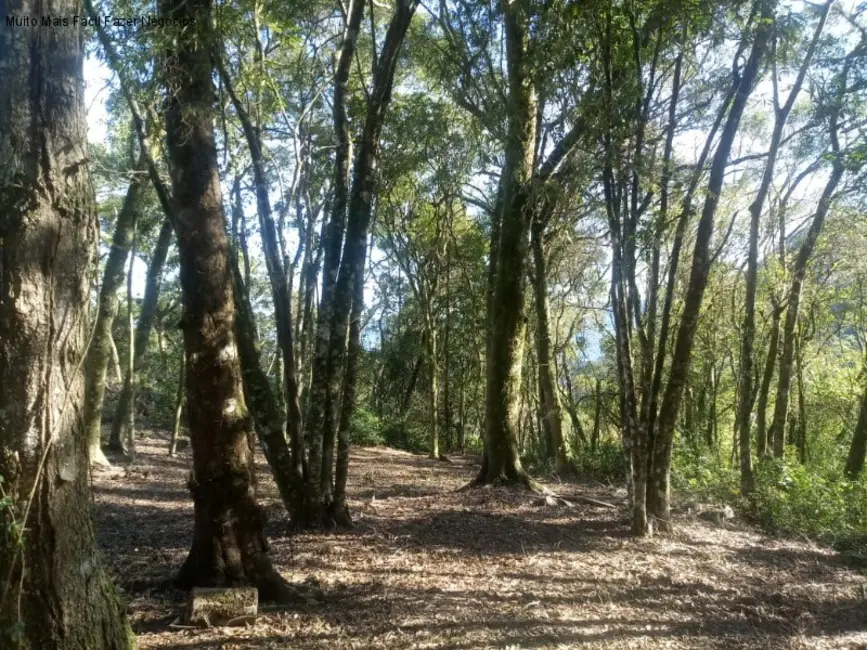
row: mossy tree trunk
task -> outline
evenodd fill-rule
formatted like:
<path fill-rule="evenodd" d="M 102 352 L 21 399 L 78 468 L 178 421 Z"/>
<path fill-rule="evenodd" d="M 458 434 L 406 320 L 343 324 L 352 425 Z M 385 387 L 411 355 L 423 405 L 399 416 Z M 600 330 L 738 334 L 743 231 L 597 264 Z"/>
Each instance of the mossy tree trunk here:
<path fill-rule="evenodd" d="M 555 375 L 554 357 L 551 348 L 547 279 L 547 260 L 544 241 L 543 241 L 545 222 L 541 217 L 534 223 L 532 231 L 533 279 L 534 301 L 536 317 L 536 329 L 537 361 L 539 368 L 540 400 L 543 415 L 550 438 L 550 448 L 554 457 L 555 469 L 558 474 L 569 474 L 572 470 L 571 454 L 562 429 L 562 414 Z M 576 414 L 571 413 L 575 436 L 583 433 Z"/>
<path fill-rule="evenodd" d="M 117 315 L 119 302 L 118 292 L 123 283 L 125 263 L 130 251 L 135 221 L 146 179 L 136 174 L 132 179 L 117 217 L 110 250 L 106 260 L 99 296 L 96 320 L 85 366 L 86 378 L 85 398 L 83 416 L 90 446 L 89 454 L 91 463 L 105 466 L 110 465 L 101 448 L 102 413 L 108 365 L 112 355 L 112 326 Z"/>
<path fill-rule="evenodd" d="M 88 162 L 82 69 L 83 37 L 77 28 L 7 28 L 0 30 L 0 161 L 0 385 L 0 472 L 3 495 L 12 501 L 0 514 L 0 646 L 13 647 L 5 634 L 17 631 L 18 647 L 27 650 L 119 650 L 135 647 L 123 607 L 105 572 L 96 549 L 90 511 L 88 436 L 81 417 L 85 386 L 82 370 L 91 329 L 88 314 L 91 282 L 96 272 L 97 222 Z M 77 3 L 66 0 L 22 1 L 15 5 L 18 15 L 48 15 L 69 20 L 80 12 Z"/>

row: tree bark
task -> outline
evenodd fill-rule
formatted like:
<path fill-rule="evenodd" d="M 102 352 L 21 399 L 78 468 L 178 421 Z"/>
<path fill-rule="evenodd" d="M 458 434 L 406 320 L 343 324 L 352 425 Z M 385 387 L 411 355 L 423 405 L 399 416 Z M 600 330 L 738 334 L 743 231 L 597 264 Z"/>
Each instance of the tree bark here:
<path fill-rule="evenodd" d="M 429 314 L 426 340 L 428 344 L 427 348 L 428 364 L 430 375 L 429 395 L 430 443 L 429 457 L 433 459 L 439 459 L 440 454 L 439 449 L 438 404 L 439 400 L 438 381 L 437 344 L 437 333 Z"/>
<path fill-rule="evenodd" d="M 130 250 L 135 220 L 144 186 L 141 178 L 136 176 L 131 181 L 116 221 L 110 250 L 106 262 L 99 296 L 96 320 L 85 366 L 86 378 L 85 382 L 84 423 L 90 445 L 89 452 L 91 464 L 106 466 L 110 465 L 101 448 L 102 413 L 108 364 L 111 357 L 112 338 L 111 330 L 118 311 L 118 292 L 124 280 L 124 266 Z"/>
<path fill-rule="evenodd" d="M 91 331 L 88 316 L 90 286 L 95 274 L 98 228 L 88 162 L 82 69 L 83 37 L 78 28 L 11 28 L 0 29 L 0 173 L 0 469 L 3 480 L 1 495 L 11 501 L 0 513 L 0 631 L 16 633 L 23 650 L 117 650 L 135 647 L 122 605 L 107 576 L 96 549 L 90 511 L 88 440 L 82 417 L 85 381 L 82 370 Z M 18 15 L 49 15 L 70 21 L 80 13 L 76 2 L 53 0 L 42 3 L 25 0 L 15 5 Z"/>
<path fill-rule="evenodd" d="M 304 418 L 308 450 L 307 494 L 312 506 L 319 509 L 324 507 L 322 488 L 323 451 L 326 438 L 334 425 L 336 388 L 332 375 L 339 371 L 331 366 L 330 349 L 334 294 L 341 261 L 341 253 L 346 224 L 351 144 L 346 106 L 349 74 L 356 48 L 364 7 L 364 0 L 351 0 L 347 10 L 346 26 L 339 52 L 334 79 L 334 93 L 332 108 L 335 137 L 335 163 L 333 183 L 334 193 L 331 214 L 323 233 L 323 261 L 322 284 L 318 310 L 307 412 Z M 311 525 L 315 518 L 311 512 Z"/>
<path fill-rule="evenodd" d="M 757 448 L 756 452 L 759 457 L 767 456 L 769 452 L 767 433 L 767 408 L 771 385 L 777 362 L 779 334 L 781 311 L 778 307 L 774 307 L 770 333 L 770 339 L 762 379 L 757 398 L 756 425 L 756 442 Z"/>
<path fill-rule="evenodd" d="M 330 515 L 333 508 L 333 491 L 332 478 L 336 429 L 337 402 L 343 385 L 340 372 L 344 367 L 348 331 L 356 277 L 363 277 L 367 252 L 367 241 L 371 218 L 375 171 L 380 143 L 380 134 L 390 98 L 399 53 L 418 0 L 399 0 L 386 32 L 382 50 L 378 58 L 357 155 L 353 164 L 352 181 L 346 207 L 346 234 L 339 266 L 329 264 L 329 256 L 339 252 L 339 241 L 335 236 L 326 249 L 325 271 L 330 279 L 324 281 L 311 390 L 310 414 L 307 420 L 310 430 L 310 447 L 308 481 L 308 493 L 315 496 L 320 514 L 316 523 L 336 523 Z M 334 279 L 333 294 L 325 302 L 325 285 Z M 335 209 L 344 210 L 338 199 L 339 189 L 335 186 Z M 351 40 L 354 49 L 355 35 L 350 27 L 347 31 L 347 41 Z M 343 176 L 339 164 L 335 178 Z M 344 120 L 339 128 L 347 129 Z"/>
<path fill-rule="evenodd" d="M 280 252 L 276 226 L 273 217 L 264 165 L 260 135 L 235 92 L 231 80 L 222 63 L 218 57 L 217 67 L 242 126 L 251 156 L 260 229 L 273 301 L 278 343 L 282 351 L 282 362 L 283 395 L 286 406 L 286 420 L 292 458 L 288 476 L 278 478 L 278 484 L 288 480 L 294 487 L 295 492 L 290 513 L 303 519 L 308 508 L 304 486 L 303 464 L 304 447 L 295 359 L 294 337 L 291 308 L 291 294 Z M 272 473 L 282 471 L 286 468 L 282 465 L 271 465 Z"/>
<path fill-rule="evenodd" d="M 248 291 L 243 282 L 238 264 L 237 256 L 234 252 L 230 258 L 239 356 L 243 379 L 244 396 L 252 416 L 268 463 L 283 503 L 294 523 L 301 524 L 305 521 L 307 504 L 303 497 L 303 457 L 292 454 L 284 433 L 285 416 L 280 401 L 273 391 L 267 375 L 262 369 L 257 341 L 254 315 L 250 305 Z"/>
<path fill-rule="evenodd" d="M 867 386 L 861 394 L 859 413 L 845 466 L 846 475 L 852 480 L 856 480 L 860 475 L 863 470 L 867 453 Z"/>
<path fill-rule="evenodd" d="M 163 72 L 167 86 L 166 125 L 180 258 L 180 279 L 184 309 L 183 321 L 188 413 L 193 462 L 189 485 L 194 501 L 193 545 L 176 579 L 180 587 L 256 586 L 262 600 L 282 600 L 288 596 L 286 584 L 270 563 L 263 531 L 266 516 L 254 497 L 248 440 L 249 422 L 243 397 L 235 333 L 235 320 L 229 247 L 225 227 L 214 140 L 212 66 L 209 52 L 212 42 L 209 0 L 163 0 L 160 5 L 162 17 L 195 25 L 178 32 L 167 53 Z"/>

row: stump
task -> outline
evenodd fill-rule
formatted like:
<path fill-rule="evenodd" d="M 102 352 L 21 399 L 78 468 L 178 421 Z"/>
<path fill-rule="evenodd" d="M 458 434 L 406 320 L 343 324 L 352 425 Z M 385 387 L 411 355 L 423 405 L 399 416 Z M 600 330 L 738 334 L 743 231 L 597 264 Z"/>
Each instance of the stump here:
<path fill-rule="evenodd" d="M 189 624 L 204 626 L 240 625 L 254 620 L 257 614 L 258 606 L 258 590 L 253 587 L 243 587 L 241 588 L 194 588 L 189 594 L 187 605 L 186 620 Z"/>

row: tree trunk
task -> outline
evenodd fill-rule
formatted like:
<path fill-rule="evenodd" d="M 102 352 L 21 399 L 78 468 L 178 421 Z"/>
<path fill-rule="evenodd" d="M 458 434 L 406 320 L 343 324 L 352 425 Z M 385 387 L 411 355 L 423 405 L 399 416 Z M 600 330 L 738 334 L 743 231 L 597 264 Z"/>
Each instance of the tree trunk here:
<path fill-rule="evenodd" d="M 462 375 L 459 387 L 458 428 L 456 439 L 457 450 L 463 453 L 465 448 L 465 429 L 466 407 L 466 395 L 465 382 Z"/>
<path fill-rule="evenodd" d="M 550 444 L 554 455 L 555 471 L 562 476 L 572 471 L 571 455 L 562 430 L 562 416 L 558 392 L 555 379 L 554 362 L 551 350 L 548 300 L 547 289 L 547 263 L 542 239 L 544 225 L 539 221 L 532 229 L 532 248 L 534 264 L 533 276 L 536 318 L 537 362 L 539 366 L 540 400 L 544 419 L 550 435 Z M 580 423 L 574 434 L 579 435 Z M 574 429 L 577 417 L 572 420 Z"/>
<path fill-rule="evenodd" d="M 792 269 L 792 278 L 783 330 L 782 347 L 779 364 L 779 375 L 773 420 L 768 435 L 773 444 L 773 455 L 778 458 L 783 456 L 785 439 L 785 427 L 789 406 L 789 397 L 795 348 L 795 331 L 798 319 L 802 286 L 806 276 L 807 266 L 829 210 L 837 187 L 843 175 L 845 168 L 837 151 L 835 156 L 831 173 L 819 201 L 809 229 L 800 247 Z"/>
<path fill-rule="evenodd" d="M 595 386 L 595 404 L 593 426 L 590 443 L 591 453 L 595 453 L 597 449 L 600 434 L 601 406 L 601 379 L 597 378 Z"/>
<path fill-rule="evenodd" d="M 777 362 L 779 334 L 781 311 L 775 307 L 773 312 L 768 350 L 760 388 L 757 398 L 756 434 L 757 456 L 762 457 L 767 456 L 769 452 L 767 433 L 767 408 L 770 388 Z"/>
<path fill-rule="evenodd" d="M 136 255 L 137 233 L 137 223 L 134 219 L 132 230 L 132 240 L 127 278 L 127 336 L 129 344 L 127 358 L 127 384 L 123 387 L 129 391 L 131 404 L 135 403 L 136 388 L 134 332 L 134 302 L 132 290 L 134 265 Z M 125 455 L 133 459 L 135 451 L 135 408 L 129 408 L 125 425 L 126 436 L 121 440 L 121 447 Z"/>
<path fill-rule="evenodd" d="M 535 487 L 521 465 L 518 443 L 520 420 L 519 394 L 521 386 L 525 322 L 524 315 L 525 274 L 528 252 L 528 194 L 533 172 L 536 117 L 536 98 L 525 58 L 529 44 L 528 20 L 522 7 L 503 2 L 504 26 L 509 93 L 508 110 L 508 132 L 505 152 L 506 156 L 501 185 L 499 228 L 497 245 L 492 244 L 492 251 L 496 251 L 496 262 L 491 262 L 494 269 L 489 322 L 491 327 L 489 345 L 486 389 L 485 460 L 476 483 L 502 481 Z"/>
<path fill-rule="evenodd" d="M 800 341 L 796 347 L 796 358 L 798 389 L 798 416 L 796 442 L 799 462 L 805 465 L 807 458 L 807 444 L 806 437 L 807 425 L 806 402 L 804 380 L 802 348 L 802 344 Z"/>
<path fill-rule="evenodd" d="M 167 216 L 162 224 L 147 273 L 145 291 L 136 327 L 134 341 L 134 374 L 140 367 L 148 347 L 151 331 L 158 306 L 162 275 L 169 248 L 174 234 L 171 220 Z M 134 409 L 134 396 L 132 392 L 132 378 L 125 376 L 123 386 L 113 418 L 109 447 L 119 451 L 122 446 L 119 441 L 127 438 L 126 428 L 130 417 L 130 410 Z"/>
<path fill-rule="evenodd" d="M 290 475 L 278 479 L 278 484 L 288 480 L 294 487 L 295 493 L 291 512 L 300 517 L 308 509 L 303 483 L 303 469 L 304 447 L 295 359 L 294 336 L 291 309 L 291 289 L 280 253 L 277 230 L 273 217 L 264 165 L 260 136 L 234 89 L 230 78 L 218 58 L 217 68 L 241 122 L 251 157 L 260 229 L 273 300 L 278 343 L 282 352 L 282 363 L 283 396 L 286 406 L 286 420 L 292 458 Z M 271 465 L 272 472 L 283 471 L 283 465 Z"/>
<path fill-rule="evenodd" d="M 129 254 L 136 215 L 143 190 L 143 179 L 137 176 L 130 183 L 121 209 L 117 216 L 111 247 L 106 261 L 99 298 L 96 320 L 85 366 L 86 380 L 85 384 L 84 423 L 90 446 L 89 456 L 92 464 L 105 466 L 110 465 L 101 448 L 102 413 L 107 371 L 113 343 L 111 333 L 113 323 L 118 311 L 118 291 L 124 279 L 124 265 Z"/>
<path fill-rule="evenodd" d="M 861 397 L 858 419 L 855 428 L 852 441 L 845 465 L 845 471 L 848 477 L 852 480 L 856 480 L 860 475 L 863 470 L 867 453 L 867 387 L 865 387 Z"/>
<path fill-rule="evenodd" d="M 286 584 L 270 563 L 263 531 L 265 516 L 253 493 L 248 440 L 249 420 L 244 402 L 235 333 L 235 320 L 228 240 L 225 228 L 214 140 L 212 67 L 207 43 L 211 43 L 209 0 L 164 0 L 160 6 L 162 16 L 173 21 L 186 21 L 196 27 L 177 32 L 166 56 L 165 80 L 167 84 L 166 127 L 174 197 L 184 315 L 183 320 L 188 417 L 194 464 L 189 482 L 194 504 L 193 544 L 176 580 L 181 588 L 228 586 L 256 586 L 262 600 L 282 600 L 288 596 Z"/>
<path fill-rule="evenodd" d="M 176 393 L 173 426 L 169 451 L 169 456 L 175 456 L 177 448 L 177 443 L 181 426 L 184 400 L 185 373 L 186 357 L 183 349 L 181 349 L 178 385 Z"/>
<path fill-rule="evenodd" d="M 775 104 L 775 121 L 770 145 L 762 179 L 756 196 L 749 208 L 750 224 L 744 322 L 741 331 L 741 363 L 739 375 L 740 390 L 737 417 L 739 429 L 740 474 L 741 493 L 750 494 L 754 488 L 750 443 L 753 390 L 753 349 L 755 334 L 755 311 L 758 265 L 758 250 L 760 219 L 773 176 L 777 157 L 787 119 L 801 88 L 833 0 L 825 4 L 812 40 L 786 101 L 782 107 Z M 773 74 L 776 74 L 776 62 L 773 61 Z"/>
<path fill-rule="evenodd" d="M 0 185 L 0 454 L 3 496 L 11 501 L 0 513 L 0 631 L 16 633 L 23 650 L 120 650 L 136 646 L 121 603 L 108 578 L 96 549 L 90 513 L 88 438 L 81 415 L 86 381 L 81 371 L 90 334 L 88 314 L 90 286 L 95 274 L 98 227 L 88 166 L 82 69 L 83 39 L 78 28 L 4 28 L 0 34 Z M 50 15 L 70 21 L 81 12 L 77 3 L 61 0 L 40 3 L 25 0 L 14 5 L 19 15 Z"/>
<path fill-rule="evenodd" d="M 334 93 L 332 108 L 335 139 L 335 160 L 332 210 L 323 234 L 323 272 L 311 372 L 311 381 L 307 411 L 304 418 L 308 450 L 307 494 L 312 506 L 321 510 L 324 506 L 322 491 L 323 450 L 326 438 L 334 425 L 336 394 L 337 387 L 331 376 L 338 371 L 331 366 L 330 348 L 334 293 L 340 266 L 348 200 L 349 169 L 351 162 L 351 142 L 346 108 L 348 80 L 364 9 L 363 0 L 350 0 L 346 18 L 346 26 L 339 52 L 334 78 Z"/>
<path fill-rule="evenodd" d="M 426 337 L 428 343 L 427 352 L 429 363 L 430 380 L 429 393 L 430 443 L 429 457 L 433 459 L 439 459 L 439 447 L 438 404 L 439 400 L 438 389 L 437 339 L 435 328 L 429 316 L 428 319 L 428 333 Z"/>
<path fill-rule="evenodd" d="M 336 408 L 342 385 L 340 372 L 344 367 L 346 344 L 356 276 L 363 276 L 367 252 L 367 241 L 371 218 L 374 187 L 374 175 L 380 143 L 380 135 L 386 111 L 390 102 L 395 70 L 403 41 L 417 4 L 416 0 L 399 0 L 387 30 L 375 71 L 357 155 L 353 165 L 351 188 L 346 206 L 346 234 L 342 252 L 326 249 L 325 271 L 331 279 L 323 282 L 323 298 L 320 308 L 320 319 L 308 423 L 311 430 L 308 481 L 308 492 L 316 497 L 320 514 L 318 522 L 335 523 L 333 519 L 329 522 L 333 499 L 332 475 L 336 422 Z M 335 279 L 331 300 L 325 301 L 325 285 Z M 328 266 L 328 255 L 339 256 L 339 265 Z M 346 41 L 352 40 L 354 50 L 355 35 L 350 27 Z M 336 237 L 329 246 L 340 246 Z M 339 203 L 335 187 L 335 207 Z M 340 124 L 341 129 L 346 129 L 344 113 L 344 122 Z M 336 178 L 342 174 L 339 164 Z M 342 133 L 338 138 L 348 137 L 348 133 Z M 341 51 L 341 71 L 344 56 Z M 341 92 L 346 90 L 343 80 Z M 336 78 L 336 89 L 341 85 Z M 335 125 L 339 122 L 335 112 Z"/>
<path fill-rule="evenodd" d="M 650 487 L 647 495 L 649 511 L 661 530 L 670 530 L 670 469 L 675 424 L 690 365 L 692 347 L 711 264 L 710 242 L 729 155 L 748 99 L 754 89 L 773 29 L 775 0 L 757 0 L 757 22 L 750 54 L 741 72 L 727 118 L 712 162 L 705 201 L 697 229 L 692 266 L 672 358 L 668 381 L 661 405 L 651 454 Z"/>
<path fill-rule="evenodd" d="M 268 463 L 283 503 L 295 524 L 302 525 L 307 515 L 307 504 L 303 496 L 303 456 L 294 456 L 287 443 L 284 428 L 285 416 L 281 404 L 261 366 L 259 349 L 255 335 L 256 327 L 247 289 L 242 280 L 236 252 L 230 258 L 239 356 L 243 379 L 244 396 L 253 419 Z"/>
<path fill-rule="evenodd" d="M 361 348 L 360 340 L 363 303 L 364 280 L 362 267 L 354 279 L 353 298 L 346 364 L 341 405 L 341 412 L 338 433 L 334 496 L 331 508 L 331 516 L 336 524 L 343 527 L 350 526 L 352 522 L 346 502 L 346 489 L 348 477 L 350 442 L 350 424 L 355 405 L 358 364 Z"/>

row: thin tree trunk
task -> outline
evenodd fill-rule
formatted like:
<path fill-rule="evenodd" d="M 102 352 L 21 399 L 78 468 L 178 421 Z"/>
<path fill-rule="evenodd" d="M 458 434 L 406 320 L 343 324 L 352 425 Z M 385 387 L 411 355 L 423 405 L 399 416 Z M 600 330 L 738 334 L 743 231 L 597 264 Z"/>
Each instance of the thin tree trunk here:
<path fill-rule="evenodd" d="M 149 344 L 151 331 L 158 306 L 163 271 L 168 252 L 174 234 L 171 220 L 167 217 L 162 224 L 147 273 L 145 289 L 134 338 L 134 373 L 140 368 Z M 113 418 L 109 446 L 117 451 L 122 449 L 120 441 L 129 437 L 125 430 L 130 417 L 129 413 L 134 407 L 134 397 L 132 393 L 133 379 L 125 376 L 123 386 Z"/>
<path fill-rule="evenodd" d="M 106 262 L 100 292 L 96 320 L 85 366 L 85 399 L 83 412 L 84 424 L 90 446 L 89 455 L 92 464 L 106 466 L 110 465 L 101 448 L 102 414 L 108 364 L 110 359 L 113 343 L 111 331 L 119 306 L 118 291 L 124 280 L 124 268 L 131 246 L 136 215 L 144 188 L 142 179 L 137 176 L 130 183 L 120 211 L 117 215 L 111 247 Z"/>
<path fill-rule="evenodd" d="M 348 477 L 350 442 L 350 424 L 356 400 L 357 368 L 361 350 L 360 338 L 363 303 L 364 278 L 362 269 L 354 278 L 353 298 L 347 355 L 341 404 L 341 413 L 338 431 L 334 497 L 331 515 L 337 525 L 343 527 L 350 526 L 352 522 L 346 502 L 346 489 Z"/>
<path fill-rule="evenodd" d="M 114 371 L 115 381 L 118 384 L 122 384 L 123 380 L 123 374 L 121 368 L 119 355 L 115 341 L 113 336 L 109 336 L 109 343 L 111 358 L 111 363 Z"/>
<path fill-rule="evenodd" d="M 127 278 L 127 336 L 129 341 L 127 363 L 127 375 L 129 379 L 129 390 L 131 397 L 131 403 L 135 403 L 136 388 L 135 363 L 135 343 L 134 339 L 135 331 L 134 306 L 133 289 L 132 291 L 134 266 L 137 249 L 137 220 L 133 221 L 132 240 Z M 131 458 L 135 456 L 135 408 L 128 409 L 125 431 L 127 436 L 122 440 L 123 452 Z"/>
<path fill-rule="evenodd" d="M 755 86 L 773 28 L 775 0 L 758 0 L 755 31 L 750 54 L 741 72 L 728 115 L 712 163 L 704 206 L 698 224 L 692 266 L 666 388 L 660 408 L 658 424 L 651 453 L 650 487 L 647 494 L 648 510 L 662 530 L 670 530 L 670 488 L 669 484 L 674 428 L 689 368 L 694 337 L 698 324 L 698 318 L 710 270 L 711 260 L 710 242 L 729 155 L 748 99 Z"/>
<path fill-rule="evenodd" d="M 429 392 L 430 444 L 429 457 L 433 459 L 439 459 L 440 454 L 439 449 L 438 404 L 439 400 L 438 389 L 437 337 L 436 331 L 430 317 L 428 317 L 428 334 L 426 338 L 428 343 L 427 350 L 429 363 L 430 381 Z"/>
<path fill-rule="evenodd" d="M 305 502 L 298 499 L 299 489 L 304 488 L 299 483 L 299 477 L 303 478 L 303 459 L 292 454 L 284 433 L 285 416 L 280 401 L 273 391 L 267 375 L 262 369 L 256 334 L 255 319 L 249 300 L 248 290 L 242 279 L 236 251 L 229 256 L 233 285 L 233 296 L 235 308 L 235 324 L 239 357 L 243 379 L 243 388 L 245 399 L 282 501 L 293 522 L 302 526 L 306 516 Z"/>
<path fill-rule="evenodd" d="M 832 171 L 821 196 L 808 231 L 800 247 L 792 269 L 792 275 L 782 336 L 782 348 L 779 365 L 779 375 L 773 420 L 768 434 L 773 446 L 774 457 L 783 457 L 785 437 L 785 427 L 788 412 L 795 344 L 795 331 L 799 313 L 801 292 L 807 269 L 807 265 L 822 229 L 826 217 L 832 203 L 834 193 L 843 175 L 845 169 L 838 151 L 835 151 Z M 836 133 L 831 136 L 836 140 Z M 837 126 L 832 126 L 833 131 Z"/>
<path fill-rule="evenodd" d="M 241 122 L 251 157 L 261 236 L 272 293 L 278 342 L 282 351 L 282 361 L 283 397 L 286 403 L 287 427 L 292 457 L 292 469 L 287 479 L 295 488 L 295 503 L 290 511 L 303 519 L 309 507 L 303 485 L 303 469 L 304 447 L 298 387 L 295 365 L 294 337 L 291 310 L 290 284 L 281 258 L 276 226 L 273 217 L 264 165 L 260 136 L 235 92 L 230 78 L 221 61 L 217 57 L 217 68 Z M 280 471 L 282 466 L 272 467 L 272 472 Z"/>
<path fill-rule="evenodd" d="M 122 650 L 136 646 L 122 606 L 97 553 L 90 511 L 88 440 L 81 414 L 84 404 L 84 378 L 82 371 L 90 335 L 88 312 L 90 287 L 96 273 L 98 229 L 92 186 L 88 170 L 83 77 L 83 34 L 73 26 L 60 28 L 0 28 L 0 204 L 0 415 L 0 471 L 3 496 L 12 502 L 5 510 L 0 546 L 0 629 L 3 633 L 19 631 L 19 647 L 29 650 Z M 45 3 L 23 0 L 15 4 L 15 13 L 26 16 L 50 15 L 70 21 L 81 12 L 77 2 L 54 0 Z"/>
<path fill-rule="evenodd" d="M 186 357 L 182 348 L 181 350 L 179 375 L 175 403 L 173 426 L 169 451 L 169 456 L 175 456 L 177 448 L 177 443 L 181 426 L 184 400 L 185 371 L 186 361 Z"/>
<path fill-rule="evenodd" d="M 786 122 L 800 90 L 813 56 L 833 0 L 829 0 L 824 6 L 812 40 L 784 105 L 779 107 L 775 92 L 775 122 L 763 175 L 756 197 L 749 208 L 750 222 L 748 261 L 746 280 L 745 315 L 741 332 L 741 361 L 739 377 L 739 399 L 737 417 L 739 429 L 740 470 L 741 493 L 750 494 L 754 488 L 750 443 L 753 389 L 753 349 L 755 334 L 755 309 L 758 267 L 758 249 L 760 220 L 766 198 L 773 178 L 776 161 Z M 774 59 L 773 72 L 776 76 L 776 63 Z M 772 56 L 776 54 L 776 39 Z"/>
<path fill-rule="evenodd" d="M 251 451 L 248 444 L 249 419 L 244 402 L 235 331 L 235 319 L 229 245 L 225 227 L 214 140 L 212 67 L 210 57 L 210 3 L 206 0 L 163 0 L 160 7 L 162 17 L 195 26 L 176 33 L 165 58 L 167 144 L 172 172 L 184 315 L 183 320 L 188 417 L 193 457 L 192 473 L 189 482 L 194 504 L 193 544 L 176 580 L 180 587 L 248 585 L 258 587 L 261 600 L 285 600 L 289 589 L 271 564 L 263 531 L 266 515 L 255 499 L 250 468 Z"/>
<path fill-rule="evenodd" d="M 769 455 L 769 448 L 767 434 L 767 409 L 771 383 L 777 363 L 779 334 L 781 315 L 781 310 L 775 307 L 773 313 L 770 334 L 770 340 L 761 383 L 757 399 L 756 426 L 757 456 L 762 457 Z"/>
<path fill-rule="evenodd" d="M 852 480 L 856 480 L 860 475 L 863 470 L 867 453 L 867 386 L 861 395 L 858 419 L 854 430 L 852 442 L 850 447 L 845 466 L 845 471 L 848 477 Z"/>
<path fill-rule="evenodd" d="M 386 111 L 391 99 L 391 91 L 399 53 L 408 27 L 417 5 L 417 0 L 399 0 L 387 29 L 381 54 L 378 59 L 357 154 L 353 165 L 352 182 L 347 205 L 346 235 L 339 267 L 335 264 L 331 270 L 326 262 L 326 273 L 337 275 L 329 303 L 320 307 L 320 323 L 318 339 L 319 346 L 314 364 L 314 381 L 311 388 L 310 443 L 310 470 L 308 474 L 308 491 L 317 496 L 322 517 L 328 520 L 333 500 L 332 476 L 337 403 L 343 384 L 340 374 L 344 367 L 346 344 L 356 276 L 364 274 L 374 188 L 374 174 L 380 143 L 380 135 Z M 339 203 L 335 189 L 335 204 Z"/>
<path fill-rule="evenodd" d="M 595 404 L 593 426 L 590 443 L 591 453 L 595 453 L 598 447 L 601 419 L 601 379 L 597 378 L 595 388 Z"/>
<path fill-rule="evenodd" d="M 804 380 L 802 348 L 802 344 L 800 340 L 796 346 L 796 359 L 798 390 L 798 417 L 796 441 L 799 462 L 805 465 L 807 458 L 807 443 L 806 439 L 807 423 L 806 402 Z"/>
<path fill-rule="evenodd" d="M 349 171 L 351 160 L 351 144 L 346 106 L 349 74 L 355 51 L 364 8 L 364 0 L 350 0 L 346 14 L 346 25 L 337 60 L 334 78 L 334 93 L 332 108 L 335 139 L 335 162 L 333 184 L 334 195 L 330 217 L 323 234 L 323 270 L 310 385 L 308 409 L 304 419 L 308 449 L 307 495 L 313 505 L 321 510 L 327 506 L 322 490 L 323 453 L 326 438 L 334 428 L 336 389 L 332 376 L 339 371 L 332 367 L 330 350 L 334 295 L 338 277 L 345 229 L 348 198 Z"/>

